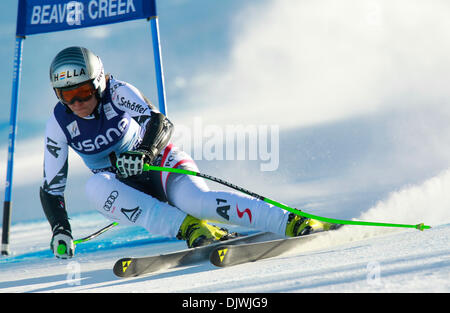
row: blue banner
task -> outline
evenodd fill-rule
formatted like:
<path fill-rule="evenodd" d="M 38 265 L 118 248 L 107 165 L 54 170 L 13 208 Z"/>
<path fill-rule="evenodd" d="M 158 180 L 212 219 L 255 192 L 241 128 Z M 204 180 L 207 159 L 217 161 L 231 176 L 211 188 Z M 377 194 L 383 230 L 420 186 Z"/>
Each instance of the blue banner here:
<path fill-rule="evenodd" d="M 155 0 L 53 0 L 19 0 L 16 36 L 24 36 L 34 34 L 53 32 L 95 26 L 122 22 L 131 20 L 156 17 L 156 9 Z"/>

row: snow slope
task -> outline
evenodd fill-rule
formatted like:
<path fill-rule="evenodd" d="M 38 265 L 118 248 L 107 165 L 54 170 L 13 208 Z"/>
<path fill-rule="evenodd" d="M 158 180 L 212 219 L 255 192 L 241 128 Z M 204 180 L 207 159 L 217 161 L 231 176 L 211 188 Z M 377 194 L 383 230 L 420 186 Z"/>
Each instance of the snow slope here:
<path fill-rule="evenodd" d="M 115 260 L 123 256 L 155 254 L 183 248 L 185 243 L 148 236 L 145 232 L 133 227 L 119 227 L 90 242 L 78 245 L 76 257 L 71 260 L 56 260 L 47 247 L 49 232 L 46 220 L 14 225 L 12 231 L 14 255 L 0 260 L 0 292 L 87 292 L 98 293 L 113 292 L 212 293 L 234 292 L 238 293 L 295 292 L 450 292 L 450 224 L 441 225 L 422 232 L 415 230 L 390 231 L 385 234 L 362 227 L 350 227 L 328 234 L 279 257 L 222 269 L 216 268 L 208 262 L 130 279 L 120 279 L 114 276 L 111 269 Z M 73 219 L 74 228 L 85 234 L 97 230 L 102 218 L 93 214 L 82 214 Z"/>
<path fill-rule="evenodd" d="M 409 185 L 388 195 L 359 216 L 357 220 L 416 224 L 422 222 L 433 227 L 424 231 L 374 227 L 350 226 L 326 234 L 279 257 L 223 269 L 219 269 L 206 262 L 192 266 L 188 266 L 137 278 L 123 279 L 116 278 L 111 270 L 115 260 L 127 256 L 140 256 L 163 253 L 185 248 L 185 242 L 150 236 L 145 230 L 134 227 L 116 227 L 95 239 L 77 246 L 75 258 L 68 260 L 59 260 L 54 258 L 48 247 L 51 235 L 47 221 L 43 219 L 13 223 L 11 231 L 11 249 L 14 255 L 0 258 L 0 293 L 52 292 L 126 293 L 130 292 L 175 293 L 216 293 L 233 292 L 237 293 L 335 292 L 450 292 L 450 209 L 450 169 L 445 171 L 416 185 Z M 75 238 L 84 237 L 109 223 L 98 212 L 73 214 L 71 223 Z M 306 210 L 313 214 L 318 212 Z"/>

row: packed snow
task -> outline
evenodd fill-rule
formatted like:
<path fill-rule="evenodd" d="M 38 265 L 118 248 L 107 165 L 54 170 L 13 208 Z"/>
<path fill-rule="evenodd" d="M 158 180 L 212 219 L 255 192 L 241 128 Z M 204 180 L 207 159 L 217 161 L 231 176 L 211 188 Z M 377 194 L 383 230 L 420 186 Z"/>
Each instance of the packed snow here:
<path fill-rule="evenodd" d="M 450 197 L 446 192 L 448 185 L 449 172 L 445 172 L 419 185 L 408 187 L 392 194 L 384 201 L 377 204 L 360 217 L 374 220 L 396 222 L 425 222 L 433 227 L 424 231 L 362 226 L 348 226 L 336 231 L 327 233 L 278 257 L 226 268 L 216 268 L 207 261 L 194 265 L 171 269 L 139 277 L 124 279 L 113 276 L 112 267 L 117 259 L 127 256 L 140 256 L 164 253 L 184 248 L 185 242 L 150 236 L 143 228 L 117 226 L 96 239 L 77 245 L 75 258 L 69 260 L 61 260 L 54 258 L 48 246 L 50 230 L 46 220 L 13 224 L 11 232 L 13 255 L 0 259 L 0 292 L 76 292 L 103 293 L 107 292 L 208 293 L 235 292 L 240 293 L 333 292 L 450 292 L 450 228 L 447 202 Z M 74 232 L 82 237 L 99 229 L 99 225 L 107 225 L 108 221 L 96 213 L 82 213 L 71 218 Z M 408 205 L 410 210 L 400 211 Z"/>

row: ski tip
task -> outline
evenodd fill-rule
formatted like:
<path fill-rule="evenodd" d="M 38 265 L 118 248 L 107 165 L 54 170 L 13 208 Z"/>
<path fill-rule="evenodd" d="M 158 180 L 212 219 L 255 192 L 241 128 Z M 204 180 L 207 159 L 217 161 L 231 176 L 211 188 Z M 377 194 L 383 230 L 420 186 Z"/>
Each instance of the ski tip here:
<path fill-rule="evenodd" d="M 424 223 L 420 223 L 416 225 L 416 229 L 421 230 L 419 231 L 423 231 L 425 229 L 430 229 L 431 227 L 432 226 L 424 225 Z"/>
<path fill-rule="evenodd" d="M 223 245 L 216 248 L 211 252 L 210 257 L 210 262 L 216 266 L 220 267 L 224 267 L 227 266 L 227 258 L 230 246 L 224 245 Z"/>
<path fill-rule="evenodd" d="M 125 258 L 118 260 L 115 264 L 113 270 L 114 274 L 119 277 L 128 277 L 133 276 L 131 272 L 131 271 L 126 272 L 131 266 L 133 260 L 131 259 L 133 258 Z"/>

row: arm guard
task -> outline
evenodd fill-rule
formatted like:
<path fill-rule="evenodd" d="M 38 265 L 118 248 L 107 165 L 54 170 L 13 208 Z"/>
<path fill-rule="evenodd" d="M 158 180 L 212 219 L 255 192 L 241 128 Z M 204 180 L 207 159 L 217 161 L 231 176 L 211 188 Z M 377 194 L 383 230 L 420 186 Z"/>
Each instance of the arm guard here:
<path fill-rule="evenodd" d="M 62 226 L 66 230 L 71 231 L 70 223 L 69 222 L 67 212 L 65 208 L 65 201 L 63 196 L 53 195 L 46 192 L 41 186 L 40 191 L 40 198 L 43 209 L 47 219 L 49 221 L 52 231 L 58 225 Z"/>
<path fill-rule="evenodd" d="M 158 112 L 156 113 L 153 111 L 150 119 L 146 125 L 146 129 L 144 134 L 143 139 L 137 150 L 144 151 L 148 154 L 152 162 L 161 151 L 168 143 L 172 135 L 173 131 L 173 125 L 167 117 L 163 114 Z"/>

